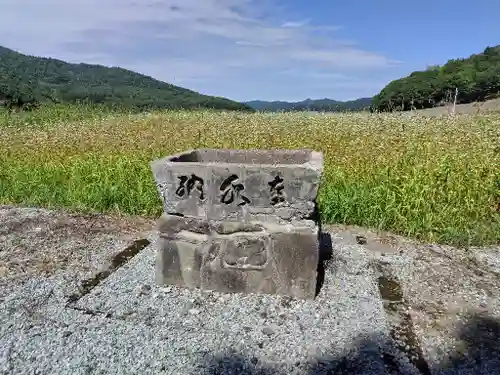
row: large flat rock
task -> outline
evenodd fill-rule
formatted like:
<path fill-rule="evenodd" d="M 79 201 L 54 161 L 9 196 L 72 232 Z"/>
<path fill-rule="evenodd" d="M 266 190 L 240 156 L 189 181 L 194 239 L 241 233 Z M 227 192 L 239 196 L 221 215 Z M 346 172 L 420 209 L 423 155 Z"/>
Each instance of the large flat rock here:
<path fill-rule="evenodd" d="M 306 301 L 281 296 L 228 294 L 171 287 L 158 287 L 154 281 L 154 250 L 143 239 L 153 240 L 156 234 L 148 221 L 94 216 L 72 216 L 52 211 L 5 207 L 0 209 L 1 226 L 0 259 L 7 270 L 1 280 L 0 322 L 0 374 L 298 374 L 500 374 L 498 342 L 500 338 L 499 280 L 495 272 L 497 248 L 468 251 L 432 245 L 417 244 L 395 236 L 374 234 L 358 228 L 330 227 L 333 257 L 327 264 L 322 287 L 316 300 Z M 53 265 L 42 273 L 34 265 L 42 258 Z M 7 263 L 13 256 L 25 261 L 19 269 Z M 88 231 L 88 222 L 95 222 L 100 230 Z M 67 221 L 60 227 L 51 227 L 61 218 Z M 56 254 L 66 254 L 69 261 L 59 260 Z"/>
<path fill-rule="evenodd" d="M 0 205 L 0 298 L 2 298 L 15 288 L 34 278 L 41 277 L 48 278 L 56 276 L 65 280 L 64 286 L 68 295 L 79 290 L 81 282 L 102 271 L 114 267 L 113 263 L 120 262 L 120 255 L 128 246 L 132 246 L 135 240 L 147 238 L 154 225 L 153 221 L 140 218 L 113 217 L 104 215 L 78 215 L 65 212 L 34 208 L 23 208 Z"/>
<path fill-rule="evenodd" d="M 360 228 L 347 228 L 338 226 L 330 229 L 336 234 L 337 240 L 347 245 L 356 243 L 355 238 L 361 236 L 365 242 L 364 249 L 373 253 L 375 257 L 371 264 L 377 271 L 381 295 L 385 297 L 386 315 L 396 347 L 406 353 L 420 369 L 421 373 L 442 374 L 500 374 L 500 275 L 499 271 L 500 247 L 460 249 L 452 247 L 418 243 L 401 237 L 384 234 L 378 235 Z"/>

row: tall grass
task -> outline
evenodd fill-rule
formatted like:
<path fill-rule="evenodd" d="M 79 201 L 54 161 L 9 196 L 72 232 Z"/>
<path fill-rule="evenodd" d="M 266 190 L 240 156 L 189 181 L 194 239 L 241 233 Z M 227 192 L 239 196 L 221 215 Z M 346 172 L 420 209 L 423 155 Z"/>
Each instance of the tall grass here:
<path fill-rule="evenodd" d="M 249 114 L 207 111 L 159 111 L 146 114 L 120 114 L 89 107 L 59 107 L 46 107 L 31 114 L 0 114 L 0 203 L 7 203 L 53 207 L 66 207 L 81 211 L 96 211 L 155 216 L 161 212 L 161 204 L 155 188 L 149 164 L 153 159 L 191 148 L 310 148 L 324 152 L 325 168 L 319 200 L 323 219 L 327 222 L 361 225 L 394 232 L 424 240 L 461 245 L 475 245 L 500 242 L 500 213 L 496 211 L 500 198 L 500 114 L 434 118 L 357 114 L 315 115 L 301 114 Z"/>

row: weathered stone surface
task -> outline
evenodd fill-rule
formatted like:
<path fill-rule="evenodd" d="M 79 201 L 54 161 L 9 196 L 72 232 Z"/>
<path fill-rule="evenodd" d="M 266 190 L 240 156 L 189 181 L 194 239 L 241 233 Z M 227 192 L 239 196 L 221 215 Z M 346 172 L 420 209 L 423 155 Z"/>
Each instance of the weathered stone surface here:
<path fill-rule="evenodd" d="M 159 232 L 163 233 L 163 235 L 173 235 L 183 230 L 188 230 L 195 233 L 204 234 L 210 234 L 210 229 L 209 222 L 198 218 L 188 217 L 183 216 L 179 215 L 162 215 L 157 223 L 157 228 Z"/>
<path fill-rule="evenodd" d="M 167 157 L 153 162 L 151 166 L 158 190 L 163 200 L 165 214 L 159 220 L 157 227 L 160 234 L 157 244 L 157 259 L 156 277 L 159 284 L 173 284 L 222 292 L 265 293 L 287 295 L 306 299 L 315 297 L 319 252 L 319 230 L 316 200 L 323 164 L 322 154 L 309 150 L 226 150 L 198 149 Z"/>
<path fill-rule="evenodd" d="M 242 222 L 229 222 L 219 222 L 211 225 L 218 234 L 230 234 L 238 232 L 258 232 L 263 230 L 263 226 L 261 224 L 253 222 L 252 223 Z"/>
<path fill-rule="evenodd" d="M 202 253 L 204 248 L 208 243 L 208 236 L 183 231 L 178 233 L 176 239 L 160 236 L 157 240 L 156 245 L 157 249 L 156 268 L 156 280 L 158 284 L 186 286 L 190 288 L 200 288 L 201 286 L 199 270 L 202 262 Z"/>
<path fill-rule="evenodd" d="M 173 238 L 160 235 L 157 245 L 157 283 L 182 285 L 223 292 L 265 293 L 287 295 L 299 298 L 313 299 L 315 294 L 318 259 L 318 235 L 317 228 L 305 222 L 303 226 L 270 224 L 264 225 L 259 232 L 239 232 L 228 234 L 221 234 L 214 232 L 209 236 L 182 231 Z"/>
<path fill-rule="evenodd" d="M 220 234 L 229 234 L 237 232 L 257 232 L 263 229 L 263 225 L 256 221 L 249 222 L 235 221 L 209 221 L 197 218 L 168 214 L 164 214 L 157 220 L 157 230 L 162 233 L 164 237 L 171 237 L 180 232 L 185 230 L 200 234 L 209 234 L 214 231 Z"/>
<path fill-rule="evenodd" d="M 323 159 L 321 153 L 308 150 L 223 150 L 197 149 L 151 162 L 151 166 L 159 193 L 163 200 L 165 213 L 175 213 L 212 220 L 235 220 L 248 218 L 257 210 L 262 209 L 271 217 L 277 212 L 285 218 L 306 219 L 314 212 L 314 203 L 318 190 L 320 177 L 323 169 Z"/>

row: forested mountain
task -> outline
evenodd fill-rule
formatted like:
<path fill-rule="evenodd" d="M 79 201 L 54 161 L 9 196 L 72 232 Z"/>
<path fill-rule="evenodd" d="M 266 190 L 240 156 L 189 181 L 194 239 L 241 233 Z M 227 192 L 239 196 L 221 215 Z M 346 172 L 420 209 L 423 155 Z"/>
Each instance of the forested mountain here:
<path fill-rule="evenodd" d="M 269 112 L 288 111 L 309 111 L 328 112 L 351 111 L 359 111 L 370 107 L 372 100 L 371 98 L 362 98 L 355 100 L 343 102 L 325 98 L 316 100 L 308 99 L 298 102 L 272 101 L 273 102 L 263 101 L 250 101 L 245 103 L 256 110 Z"/>
<path fill-rule="evenodd" d="M 372 109 L 376 111 L 385 111 L 419 109 L 434 107 L 453 101 L 457 89 L 457 104 L 483 101 L 500 96 L 500 45 L 495 47 L 489 47 L 479 54 L 474 54 L 467 58 L 450 60 L 442 66 L 433 66 L 424 71 L 417 71 L 404 78 L 392 81 L 377 95 L 373 99 Z"/>
<path fill-rule="evenodd" d="M 32 107 L 44 102 L 87 102 L 140 110 L 159 108 L 209 108 L 254 111 L 317 111 L 321 112 L 358 111 L 370 108 L 374 111 L 386 111 L 430 108 L 452 102 L 457 88 L 457 104 L 483 101 L 500 96 L 500 46 L 486 48 L 483 52 L 466 58 L 450 60 L 442 66 L 433 66 L 424 71 L 416 71 L 405 77 L 391 82 L 373 98 L 361 98 L 356 100 L 343 102 L 329 99 L 307 100 L 296 102 L 273 101 L 252 101 L 240 103 L 224 98 L 204 95 L 122 68 L 81 63 L 77 64 L 68 63 L 57 59 L 28 56 L 0 46 L 0 106 L 19 107 Z"/>
<path fill-rule="evenodd" d="M 116 67 L 109 67 L 81 63 L 77 64 L 68 63 L 57 59 L 28 56 L 0 46 L 0 106 L 29 107 L 44 102 L 85 102 L 98 103 L 126 108 L 144 109 L 163 108 L 209 108 L 253 111 L 249 106 L 224 98 L 203 95 L 196 92 L 166 83 L 132 71 Z"/>

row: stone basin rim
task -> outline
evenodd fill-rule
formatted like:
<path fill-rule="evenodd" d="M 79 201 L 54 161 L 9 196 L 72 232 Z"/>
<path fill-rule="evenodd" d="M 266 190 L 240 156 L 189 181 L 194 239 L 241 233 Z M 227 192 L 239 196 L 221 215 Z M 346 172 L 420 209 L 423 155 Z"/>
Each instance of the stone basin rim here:
<path fill-rule="evenodd" d="M 150 162 L 151 167 L 161 164 L 162 165 L 181 165 L 190 166 L 205 166 L 210 167 L 217 166 L 221 167 L 230 166 L 259 166 L 264 168 L 269 167 L 285 167 L 289 168 L 300 167 L 311 169 L 321 172 L 323 171 L 323 153 L 321 152 L 310 149 L 238 149 L 216 148 L 193 148 L 163 157 Z M 300 163 L 236 163 L 224 161 L 196 161 L 190 162 L 171 160 L 201 151 L 221 151 L 241 153 L 264 153 L 268 152 L 273 153 L 283 153 L 292 154 L 304 153 L 308 154 L 307 161 Z"/>

